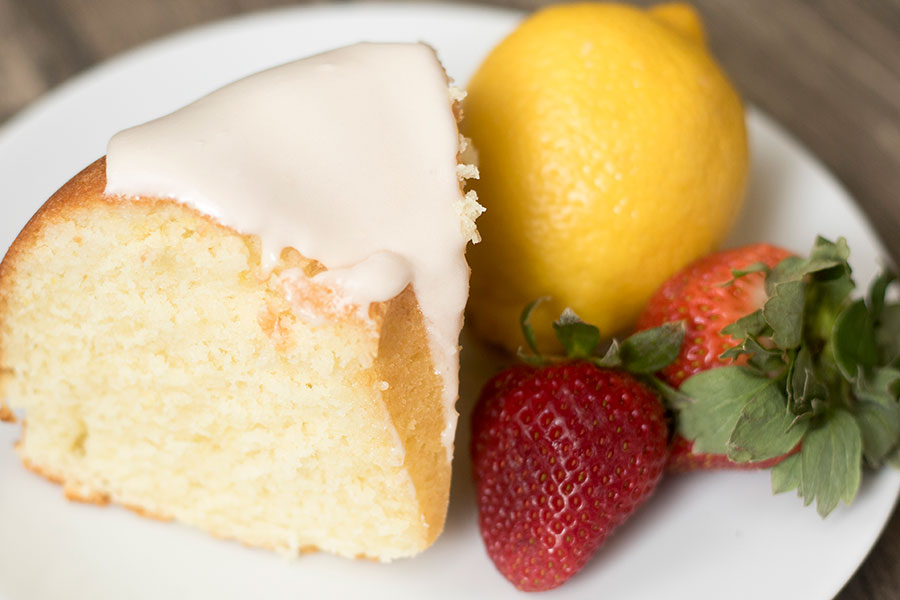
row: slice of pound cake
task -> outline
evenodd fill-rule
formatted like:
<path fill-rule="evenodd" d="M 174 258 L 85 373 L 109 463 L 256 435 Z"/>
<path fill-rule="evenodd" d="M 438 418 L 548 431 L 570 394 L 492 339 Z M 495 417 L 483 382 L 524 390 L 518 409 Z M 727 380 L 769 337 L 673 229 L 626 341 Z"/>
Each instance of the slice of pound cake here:
<path fill-rule="evenodd" d="M 18 451 L 27 467 L 63 485 L 69 499 L 124 505 L 148 516 L 179 521 L 247 544 L 292 553 L 314 550 L 386 560 L 413 555 L 428 547 L 442 531 L 448 503 L 458 383 L 458 340 L 469 285 L 464 246 L 477 235 L 473 221 L 481 211 L 472 193 L 463 193 L 464 178 L 478 173 L 461 158 L 454 91 L 432 49 L 422 44 L 359 44 L 265 71 L 232 84 L 168 116 L 115 135 L 106 155 L 65 184 L 27 224 L 0 265 L 0 417 L 23 417 Z"/>

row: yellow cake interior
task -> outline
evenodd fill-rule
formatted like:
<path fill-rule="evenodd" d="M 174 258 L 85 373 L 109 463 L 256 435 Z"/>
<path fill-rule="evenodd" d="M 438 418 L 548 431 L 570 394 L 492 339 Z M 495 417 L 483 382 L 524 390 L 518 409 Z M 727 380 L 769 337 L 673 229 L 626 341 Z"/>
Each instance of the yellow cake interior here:
<path fill-rule="evenodd" d="M 234 232 L 173 201 L 148 198 L 125 200 L 104 196 L 105 170 L 101 159 L 64 186 L 29 223 L 0 266 L 0 415 L 7 404 L 25 417 L 18 453 L 30 468 L 64 484 L 67 497 L 103 503 L 112 501 L 162 519 L 174 519 L 244 543 L 291 553 L 314 549 L 386 560 L 412 555 L 427 547 L 442 530 L 448 499 L 451 466 L 440 436 L 446 425 L 441 379 L 433 372 L 424 320 L 411 287 L 390 301 L 373 305 L 368 316 L 348 312 L 319 319 L 297 318 L 277 277 L 286 268 L 302 268 L 307 276 L 323 267 L 286 248 L 270 278 L 260 268 L 259 239 Z"/>

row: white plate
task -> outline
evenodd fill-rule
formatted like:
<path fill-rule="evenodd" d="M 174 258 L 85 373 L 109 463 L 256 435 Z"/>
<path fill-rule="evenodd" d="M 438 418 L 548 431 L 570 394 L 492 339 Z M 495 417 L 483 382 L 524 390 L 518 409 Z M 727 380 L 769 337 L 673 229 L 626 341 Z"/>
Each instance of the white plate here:
<path fill-rule="evenodd" d="M 402 598 L 515 597 L 519 595 L 494 569 L 479 540 L 468 461 L 468 413 L 487 372 L 478 347 L 468 343 L 464 352 L 460 431 L 451 506 L 446 530 L 435 546 L 417 558 L 384 565 L 314 554 L 292 562 L 180 526 L 147 520 L 117 507 L 101 508 L 65 502 L 61 489 L 26 471 L 11 450 L 18 428 L 0 426 L 0 598 L 264 598 L 335 597 Z M 4 251 L 33 212 L 63 182 L 102 153 L 113 132 L 165 113 L 241 75 L 325 49 L 361 40 L 424 40 L 436 47 L 451 75 L 464 83 L 489 49 L 518 22 L 521 14 L 472 6 L 353 4 L 290 9 L 251 16 L 180 34 L 113 60 L 70 82 L 13 120 L 0 133 L 0 251 Z M 824 522 L 791 494 L 771 497 L 767 473 L 709 473 L 667 478 L 651 501 L 609 541 L 582 573 L 547 597 L 637 599 L 826 599 L 836 594 L 867 554 L 889 516 L 900 488 L 900 473 L 887 471 L 868 475 L 853 508 L 840 507 Z M 854 203 L 825 170 L 771 121 L 754 111 L 749 120 L 753 151 L 750 197 L 731 243 L 770 240 L 800 252 L 807 249 L 816 233 L 847 236 L 854 253 L 851 260 L 861 281 L 868 281 L 885 253 Z"/>

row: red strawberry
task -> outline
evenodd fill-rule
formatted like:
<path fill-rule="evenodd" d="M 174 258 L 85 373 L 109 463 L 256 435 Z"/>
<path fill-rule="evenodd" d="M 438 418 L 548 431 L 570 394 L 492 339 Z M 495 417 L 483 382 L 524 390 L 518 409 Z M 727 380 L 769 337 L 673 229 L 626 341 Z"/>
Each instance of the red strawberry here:
<path fill-rule="evenodd" d="M 560 342 L 582 359 L 540 367 L 519 365 L 499 373 L 486 384 L 472 418 L 472 458 L 479 510 L 479 524 L 488 553 L 500 572 L 522 591 L 540 591 L 557 587 L 578 572 L 604 541 L 654 490 L 666 463 L 668 435 L 663 406 L 655 392 L 625 371 L 597 367 L 589 356 L 597 342 L 591 329 L 587 346 L 560 334 Z M 591 327 L 579 321 L 575 327 Z M 677 352 L 677 342 L 669 358 Z"/>
<path fill-rule="evenodd" d="M 735 279 L 733 272 L 759 263 L 771 268 L 792 254 L 784 249 L 766 244 L 755 244 L 708 255 L 691 264 L 664 283 L 653 296 L 639 319 L 637 329 L 644 330 L 667 322 L 683 320 L 685 324 L 685 338 L 678 358 L 659 373 L 659 378 L 677 389 L 685 379 L 697 373 L 728 364 L 744 364 L 748 356 L 742 355 L 735 361 L 720 358 L 721 354 L 739 342 L 721 331 L 724 327 L 761 308 L 767 299 L 764 272 L 754 272 Z M 668 468 L 675 471 L 724 468 L 749 469 L 771 467 L 784 457 L 753 463 L 737 463 L 728 459 L 726 455 L 692 453 L 692 442 L 676 434 L 673 443 Z M 730 285 L 722 286 L 733 279 Z"/>
<path fill-rule="evenodd" d="M 696 373 L 731 363 L 718 357 L 739 341 L 721 333 L 722 328 L 761 308 L 768 297 L 764 287 L 764 272 L 751 273 L 735 279 L 733 272 L 760 263 L 771 268 L 791 254 L 788 250 L 766 244 L 754 244 L 708 255 L 696 261 L 666 281 L 651 298 L 640 317 L 637 326 L 638 330 L 648 329 L 672 321 L 684 320 L 686 325 L 685 338 L 679 357 L 659 373 L 664 381 L 676 388 L 687 378 Z M 722 286 L 733 279 L 733 284 Z"/>

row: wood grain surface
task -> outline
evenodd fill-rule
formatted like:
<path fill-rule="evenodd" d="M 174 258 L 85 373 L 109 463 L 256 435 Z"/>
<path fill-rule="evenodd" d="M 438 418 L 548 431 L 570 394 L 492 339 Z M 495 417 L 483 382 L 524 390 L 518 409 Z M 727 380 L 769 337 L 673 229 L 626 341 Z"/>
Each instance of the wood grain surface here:
<path fill-rule="evenodd" d="M 897 264 L 900 260 L 900 0 L 692 0 L 704 15 L 712 48 L 747 99 L 769 113 L 811 149 L 847 187 L 867 213 Z M 46 91 L 96 63 L 149 40 L 202 23 L 245 12 L 294 3 L 279 0 L 0 0 L 0 123 Z M 900 514 L 896 513 L 868 560 L 837 597 L 841 600 L 900 600 Z M 541 0 L 498 0 L 494 3 L 530 10 L 544 4 Z M 816 577 L 816 573 L 797 573 L 797 577 Z"/>

